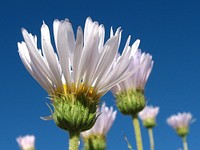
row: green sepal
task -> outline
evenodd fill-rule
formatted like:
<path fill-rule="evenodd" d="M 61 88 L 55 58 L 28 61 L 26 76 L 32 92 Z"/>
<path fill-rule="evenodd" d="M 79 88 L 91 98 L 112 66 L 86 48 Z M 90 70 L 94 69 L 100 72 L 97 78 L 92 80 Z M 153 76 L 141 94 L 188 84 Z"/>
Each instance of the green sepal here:
<path fill-rule="evenodd" d="M 154 118 L 149 118 L 144 120 L 143 121 L 143 126 L 147 128 L 154 128 L 152 127 L 156 126 L 156 122 Z"/>
<path fill-rule="evenodd" d="M 126 115 L 130 115 L 139 113 L 145 106 L 146 104 L 143 90 L 134 90 L 130 89 L 132 90 L 123 91 L 116 94 L 116 100 L 117 106 L 120 111 L 121 112 Z"/>
<path fill-rule="evenodd" d="M 100 134 L 93 134 L 95 135 L 91 135 L 88 137 L 84 138 L 84 150 L 105 150 L 106 148 L 106 140 L 105 136 L 104 136 Z"/>
<path fill-rule="evenodd" d="M 187 127 L 180 127 L 176 129 L 176 133 L 181 137 L 183 137 L 187 136 L 187 135 L 189 132 L 189 128 Z"/>
<path fill-rule="evenodd" d="M 68 94 L 52 97 L 53 101 L 52 106 L 53 104 L 54 110 L 53 117 L 54 121 L 57 125 L 59 127 L 62 129 L 70 131 L 79 131 L 81 132 L 90 129 L 94 124 L 96 120 L 96 112 L 97 106 L 99 99 L 94 99 L 85 95 L 85 93 L 79 93 L 77 94 L 72 93 Z"/>

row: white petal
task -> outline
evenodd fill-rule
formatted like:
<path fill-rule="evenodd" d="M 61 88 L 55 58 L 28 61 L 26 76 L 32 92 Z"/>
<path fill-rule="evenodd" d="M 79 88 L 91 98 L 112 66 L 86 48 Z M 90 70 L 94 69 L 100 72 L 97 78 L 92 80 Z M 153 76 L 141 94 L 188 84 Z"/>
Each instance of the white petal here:
<path fill-rule="evenodd" d="M 41 69 L 42 65 L 36 67 L 40 67 L 40 72 L 34 65 L 35 63 L 38 64 L 34 61 L 38 61 L 36 60 L 35 60 L 34 56 L 30 55 L 34 52 L 30 52 L 30 48 L 29 50 L 24 42 L 21 43 L 23 44 L 18 43 L 19 53 L 22 61 L 29 72 L 38 82 L 47 92 L 51 92 L 51 83 L 49 82 L 49 78 L 50 77 L 46 76 L 45 71 L 41 71 Z M 36 54 L 39 54 L 40 56 L 39 51 L 36 50 Z M 42 72 L 42 75 L 39 74 Z M 28 34 L 26 33 L 28 32 L 24 33 L 24 34 Z M 31 41 L 27 41 L 30 42 L 31 44 Z M 46 74 L 48 72 L 47 70 Z M 27 39 L 29 40 L 28 37 Z M 42 61 L 44 60 L 39 60 Z M 34 42 L 33 44 L 35 44 Z"/>
<path fill-rule="evenodd" d="M 51 115 L 48 116 L 40 117 L 42 120 L 47 121 L 49 120 L 53 120 L 53 116 Z"/>
<path fill-rule="evenodd" d="M 81 28 L 82 27 L 78 27 L 77 31 L 77 35 L 75 47 L 74 54 L 73 64 L 74 80 L 75 83 L 79 83 L 81 79 L 80 80 L 80 75 L 81 77 L 79 66 L 80 68 L 80 59 L 82 54 L 83 44 L 83 32 Z"/>
<path fill-rule="evenodd" d="M 42 50 L 43 48 L 44 58 L 45 58 L 54 77 L 55 83 L 57 86 L 58 87 L 62 85 L 61 76 L 62 76 L 58 60 L 56 53 L 55 53 L 51 44 L 50 37 L 50 35 L 49 30 L 47 25 L 43 24 L 41 30 Z"/>
<path fill-rule="evenodd" d="M 56 19 L 55 21 L 54 19 L 53 26 L 54 39 L 56 47 L 57 49 L 57 38 L 58 34 L 57 36 L 58 30 L 59 24 L 60 24 L 59 20 Z"/>
<path fill-rule="evenodd" d="M 138 49 L 140 42 L 140 40 L 136 40 L 131 47 L 131 53 L 130 57 L 133 57 L 136 52 Z"/>
<path fill-rule="evenodd" d="M 66 82 L 68 86 L 71 82 L 71 72 L 70 55 L 69 46 L 67 45 L 68 37 L 67 38 L 68 34 L 67 35 L 68 31 L 69 25 L 68 21 L 62 21 L 64 22 L 60 22 L 57 33 L 57 49 L 60 60 L 60 64 L 66 81 Z"/>
<path fill-rule="evenodd" d="M 84 52 L 87 52 L 87 56 L 84 58 L 87 58 L 82 60 L 84 60 L 85 68 L 84 70 L 86 70 L 85 74 L 84 83 L 87 85 L 85 86 L 90 85 L 88 86 L 92 85 L 93 81 L 94 81 L 92 77 L 94 73 L 94 71 L 96 67 L 97 62 L 98 62 L 100 54 L 99 56 L 99 52 L 98 49 L 99 39 L 99 35 L 98 28 L 99 30 L 98 24 L 95 23 L 94 26 L 93 30 L 93 34 L 91 34 L 90 41 L 88 41 L 85 45 L 85 46 L 88 45 L 87 49 L 89 50 Z"/>
<path fill-rule="evenodd" d="M 118 38 L 117 36 L 113 36 L 113 37 L 109 39 L 106 43 L 104 47 L 104 50 L 102 51 L 101 58 L 100 58 L 98 63 L 96 67 L 95 73 L 93 78 L 97 78 L 96 84 L 96 88 L 98 89 L 101 83 L 105 78 L 108 73 L 109 75 L 109 70 L 112 68 L 110 67 L 113 62 L 114 59 L 117 53 L 118 47 Z"/>
<path fill-rule="evenodd" d="M 127 66 L 119 67 L 122 69 L 119 69 L 118 73 L 116 70 L 115 72 L 116 76 L 120 78 L 115 79 L 117 78 L 112 78 L 110 77 L 114 77 L 114 75 L 110 75 L 105 82 L 103 86 L 102 84 L 101 91 L 100 89 L 99 93 L 103 92 L 102 93 L 106 92 L 112 88 L 112 87 L 118 83 L 122 82 L 124 80 L 132 75 L 137 72 L 137 70 L 142 66 L 140 65 L 139 65 L 135 67 L 132 71 L 125 73 L 127 74 L 122 73 L 129 67 Z"/>
<path fill-rule="evenodd" d="M 80 77 L 84 77 L 83 76 L 86 72 L 87 74 L 87 78 L 92 73 L 87 70 L 94 65 L 91 62 L 91 61 L 93 54 L 98 52 L 97 43 L 98 45 L 98 39 L 99 41 L 98 36 L 98 25 L 94 23 L 93 28 L 91 28 L 91 31 L 93 31 L 89 34 L 91 35 L 88 35 L 86 43 L 84 43 L 84 48 L 83 46 L 82 54 L 80 60 L 80 64 L 79 69 L 80 73 Z M 88 81 L 86 78 L 86 80 L 83 78 L 84 84 L 85 82 L 87 86 Z M 85 39 L 85 34 L 84 37 Z"/>
<path fill-rule="evenodd" d="M 131 36 L 129 36 L 126 42 L 123 52 L 122 51 L 122 56 L 126 54 L 128 52 L 129 48 L 129 47 Z"/>
<path fill-rule="evenodd" d="M 22 32 L 24 39 L 26 43 L 27 47 L 29 51 L 30 57 L 35 64 L 37 65 L 41 72 L 43 72 L 49 79 L 53 79 L 53 75 L 52 74 L 46 65 L 44 61 L 43 57 L 40 52 L 37 48 L 34 41 L 33 37 L 30 33 L 29 35 L 28 32 L 24 29 L 23 28 Z"/>
<path fill-rule="evenodd" d="M 105 30 L 103 25 L 100 25 L 99 28 L 99 37 L 100 37 L 98 49 L 99 49 L 99 53 L 101 53 L 101 51 L 103 48 L 104 41 L 105 35 Z"/>

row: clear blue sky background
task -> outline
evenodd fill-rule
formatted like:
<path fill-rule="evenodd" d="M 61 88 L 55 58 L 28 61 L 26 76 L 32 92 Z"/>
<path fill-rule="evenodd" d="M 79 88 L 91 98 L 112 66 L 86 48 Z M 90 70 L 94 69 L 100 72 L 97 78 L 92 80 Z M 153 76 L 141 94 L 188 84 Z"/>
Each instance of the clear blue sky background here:
<path fill-rule="evenodd" d="M 22 41 L 21 28 L 24 27 L 30 32 L 38 36 L 38 41 L 40 41 L 40 29 L 43 19 L 52 31 L 52 24 L 54 19 L 62 19 L 69 18 L 72 23 L 75 31 L 78 25 L 84 26 L 86 17 L 90 16 L 92 19 L 104 24 L 108 36 L 111 25 L 115 29 L 120 26 L 123 28 L 122 41 L 122 46 L 130 33 L 133 43 L 138 37 L 141 41 L 140 48 L 144 51 L 152 54 L 155 62 L 154 66 L 146 87 L 146 95 L 148 103 L 160 107 L 160 112 L 157 119 L 157 126 L 154 130 L 156 150 L 176 150 L 182 147 L 181 139 L 176 136 L 175 132 L 166 124 L 166 118 L 173 114 L 184 111 L 191 112 L 196 119 L 195 123 L 191 125 L 188 143 L 190 150 L 199 150 L 200 128 L 200 114 L 199 110 L 200 104 L 199 88 L 200 80 L 200 2 L 192 0 L 188 1 L 162 0 L 147 1 L 135 0 L 118 0 L 114 1 L 106 0 L 89 0 L 81 1 L 75 0 L 71 1 L 63 0 L 35 0 L 31 1 L 25 0 L 0 1 L 0 45 L 1 49 L 0 60 L 0 69 L 1 67 L 0 80 L 1 85 L 0 94 L 0 150 L 17 150 L 18 146 L 15 139 L 18 135 L 33 134 L 36 136 L 36 144 L 37 150 L 62 150 L 67 149 L 68 143 L 68 135 L 64 132 L 55 126 L 54 121 L 45 122 L 38 117 L 50 114 L 49 110 L 45 103 L 50 101 L 46 98 L 47 94 L 28 73 L 22 63 L 18 55 L 17 41 Z M 108 150 L 124 150 L 128 149 L 123 137 L 124 133 L 135 148 L 135 141 L 130 117 L 121 115 L 119 111 L 116 120 L 108 135 Z M 111 106 L 115 106 L 115 99 L 110 92 L 102 98 Z M 149 149 L 148 135 L 146 130 L 142 129 L 145 150 Z"/>

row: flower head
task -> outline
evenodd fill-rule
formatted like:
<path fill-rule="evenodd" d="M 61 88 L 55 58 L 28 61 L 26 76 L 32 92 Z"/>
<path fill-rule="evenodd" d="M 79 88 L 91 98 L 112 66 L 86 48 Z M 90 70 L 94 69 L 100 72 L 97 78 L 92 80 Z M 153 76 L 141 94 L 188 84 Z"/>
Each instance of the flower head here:
<path fill-rule="evenodd" d="M 136 71 L 136 73 L 129 77 L 124 80 L 118 84 L 116 85 L 111 89 L 113 94 L 116 96 L 117 101 L 117 105 L 120 111 L 124 114 L 133 114 L 137 113 L 142 110 L 145 106 L 145 103 L 144 90 L 147 80 L 151 72 L 153 65 L 152 57 L 150 54 L 142 53 L 140 49 L 136 49 L 134 52 L 133 57 L 133 59 L 132 59 L 128 69 L 131 70 L 139 66 L 141 67 Z"/>
<path fill-rule="evenodd" d="M 137 72 L 125 80 L 121 82 L 112 88 L 112 92 L 115 94 L 122 91 L 126 91 L 130 89 L 138 90 L 142 90 L 143 91 L 145 87 L 147 80 L 151 72 L 153 65 L 152 56 L 149 54 L 143 53 L 142 54 L 141 49 L 137 49 L 133 56 L 133 58 L 129 66 L 129 70 L 133 70 L 135 68 L 140 65 L 140 68 L 136 71 Z"/>
<path fill-rule="evenodd" d="M 159 107 L 148 106 L 144 106 L 146 107 L 140 112 L 139 111 L 139 116 L 142 121 L 143 121 L 143 125 L 148 128 L 151 128 L 155 126 L 156 124 L 156 123 L 155 119 L 159 111 Z"/>
<path fill-rule="evenodd" d="M 191 113 L 187 113 L 183 112 L 185 113 L 178 113 L 177 115 L 173 115 L 167 119 L 167 123 L 174 128 L 179 136 L 186 136 L 188 134 L 189 130 L 189 125 L 192 121 L 192 115 Z"/>
<path fill-rule="evenodd" d="M 102 109 L 97 109 L 97 115 L 99 115 L 94 125 L 91 129 L 81 133 L 82 136 L 84 140 L 85 144 L 85 149 L 92 149 L 90 148 L 97 149 L 104 149 L 106 146 L 106 141 L 105 137 L 107 133 L 111 127 L 116 117 L 116 115 L 117 111 L 113 111 L 113 107 L 108 108 L 104 102 L 101 108 Z"/>
<path fill-rule="evenodd" d="M 22 137 L 21 136 L 16 139 L 19 146 L 22 150 L 34 150 L 35 140 L 35 136 L 31 135 L 27 135 Z"/>
<path fill-rule="evenodd" d="M 67 20 L 55 20 L 53 24 L 53 31 L 57 53 L 55 52 L 51 42 L 50 32 L 48 27 L 44 22 L 41 28 L 41 43 L 42 49 L 37 48 L 37 37 L 29 33 L 24 29 L 21 30 L 24 38 L 24 42 L 18 43 L 19 53 L 21 59 L 26 68 L 29 72 L 37 81 L 49 94 L 53 103 L 54 109 L 53 119 L 60 128 L 67 130 L 76 130 L 83 131 L 89 129 L 94 123 L 96 115 L 96 107 L 101 97 L 115 85 L 134 73 L 136 71 L 127 69 L 133 57 L 133 52 L 137 50 L 139 45 L 139 39 L 130 47 L 129 45 L 130 37 L 124 49 L 125 54 L 115 62 L 116 55 L 117 56 L 121 38 L 121 30 L 119 27 L 115 33 L 111 30 L 110 38 L 104 43 L 105 31 L 104 26 L 92 21 L 91 18 L 87 18 L 86 21 L 84 31 L 79 26 L 75 37 L 71 23 Z M 79 114 L 83 114 L 83 117 Z"/>
<path fill-rule="evenodd" d="M 23 28 L 22 32 L 25 42 L 18 43 L 19 53 L 20 57 L 26 68 L 29 72 L 50 95 L 58 95 L 60 94 L 84 92 L 91 96 L 103 95 L 112 87 L 126 77 L 128 72 L 132 71 L 126 71 L 132 57 L 131 52 L 138 48 L 139 44 L 139 39 L 134 43 L 131 50 L 126 44 L 125 49 L 129 55 L 119 59 L 117 63 L 114 60 L 118 52 L 121 38 L 121 31 L 119 27 L 114 35 L 112 28 L 110 38 L 104 43 L 105 30 L 103 25 L 99 25 L 98 22 L 94 22 L 88 17 L 85 24 L 84 33 L 81 27 L 78 27 L 76 35 L 76 40 L 71 23 L 67 20 L 63 20 L 61 21 L 55 20 L 53 24 L 54 28 L 54 36 L 57 54 L 55 52 L 51 43 L 50 31 L 48 27 L 44 22 L 41 28 L 41 41 L 42 49 L 37 48 L 37 37 L 29 33 Z"/>
<path fill-rule="evenodd" d="M 113 111 L 113 107 L 108 108 L 104 102 L 101 107 L 101 109 L 97 109 L 98 115 L 99 115 L 94 125 L 91 129 L 81 133 L 83 137 L 85 137 L 96 134 L 100 134 L 105 136 L 111 127 L 116 117 L 117 111 Z"/>

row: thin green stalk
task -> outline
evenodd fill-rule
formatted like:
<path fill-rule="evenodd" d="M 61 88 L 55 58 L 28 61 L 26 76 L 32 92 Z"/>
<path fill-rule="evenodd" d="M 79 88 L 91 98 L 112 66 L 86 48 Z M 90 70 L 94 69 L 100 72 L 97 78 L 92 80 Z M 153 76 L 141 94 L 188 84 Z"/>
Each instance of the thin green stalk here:
<path fill-rule="evenodd" d="M 183 138 L 182 136 L 183 146 L 184 150 L 188 150 L 187 139 L 186 141 L 186 136 L 184 136 Z"/>
<path fill-rule="evenodd" d="M 134 128 L 136 141 L 137 149 L 138 150 L 143 150 L 143 147 L 141 134 L 139 121 L 137 115 L 138 114 L 133 114 L 132 117 L 133 124 Z"/>
<path fill-rule="evenodd" d="M 150 150 L 154 150 L 154 143 L 153 130 L 152 128 L 148 128 L 149 137 L 150 143 Z"/>
<path fill-rule="evenodd" d="M 69 150 L 78 150 L 79 146 L 79 142 L 80 132 L 69 131 L 69 137 L 70 135 L 69 144 Z"/>

